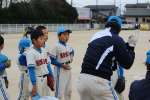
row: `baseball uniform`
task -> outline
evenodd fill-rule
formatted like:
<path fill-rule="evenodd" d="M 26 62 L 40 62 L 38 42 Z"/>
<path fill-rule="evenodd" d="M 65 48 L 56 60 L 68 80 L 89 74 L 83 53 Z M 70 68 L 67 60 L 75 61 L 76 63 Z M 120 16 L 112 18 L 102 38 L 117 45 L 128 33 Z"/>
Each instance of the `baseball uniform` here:
<path fill-rule="evenodd" d="M 55 96 L 59 98 L 61 100 L 63 97 L 64 95 L 64 100 L 70 100 L 71 98 L 71 70 L 66 70 L 63 68 L 60 67 L 62 66 L 56 66 L 54 69 L 54 75 L 56 83 L 56 91 Z M 71 61 L 72 63 L 74 53 L 73 48 L 70 47 L 70 46 L 59 41 L 53 49 L 52 49 L 51 53 L 51 57 L 55 58 L 58 62 L 62 64 L 66 64 L 70 65 Z"/>
<path fill-rule="evenodd" d="M 48 64 L 50 64 L 50 60 L 48 55 L 45 49 L 43 48 L 37 49 L 33 47 L 31 47 L 29 52 L 27 54 L 27 60 L 28 70 L 30 75 L 30 79 L 32 83 L 32 86 L 30 83 L 30 91 L 31 91 L 33 83 L 32 79 L 33 75 L 34 74 L 29 72 L 31 71 L 28 69 L 32 68 L 34 69 L 35 75 L 35 80 L 37 87 L 38 94 L 41 96 L 49 96 L 50 94 L 50 90 L 48 86 L 47 85 L 47 77 L 46 77 L 50 72 L 48 68 Z"/>

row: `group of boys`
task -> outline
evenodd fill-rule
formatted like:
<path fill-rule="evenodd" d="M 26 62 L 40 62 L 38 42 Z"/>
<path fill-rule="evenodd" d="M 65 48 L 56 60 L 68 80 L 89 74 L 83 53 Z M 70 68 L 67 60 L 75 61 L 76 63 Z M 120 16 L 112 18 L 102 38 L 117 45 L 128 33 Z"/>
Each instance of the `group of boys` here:
<path fill-rule="evenodd" d="M 74 52 L 73 48 L 71 47 L 67 44 L 71 30 L 66 29 L 62 26 L 59 27 L 57 32 L 59 41 L 58 41 L 55 46 L 51 51 L 47 46 L 51 43 L 47 43 L 48 37 L 48 29 L 44 26 L 37 26 L 36 28 L 31 30 L 27 30 L 26 34 L 20 39 L 18 47 L 18 51 L 17 64 L 21 74 L 20 76 L 19 89 L 19 94 L 17 99 L 20 100 L 29 100 L 30 97 L 33 100 L 37 100 L 41 98 L 48 98 L 51 100 L 58 100 L 56 99 L 57 97 L 60 100 L 64 97 L 65 100 L 71 100 L 71 69 L 70 64 L 71 64 L 73 60 Z M 7 56 L 6 56 L 1 53 L 0 56 L 0 95 L 0 100 L 9 100 L 9 97 L 8 97 L 4 79 L 3 76 L 5 72 L 5 68 L 9 68 L 10 66 L 10 61 Z M 0 38 L 0 52 L 3 48 L 4 44 L 4 39 L 1 35 Z M 51 91 L 55 91 L 55 96 L 56 98 L 53 97 L 52 99 L 52 96 Z M 53 71 L 52 64 L 54 65 L 54 73 Z"/>
<path fill-rule="evenodd" d="M 55 91 L 55 98 L 51 100 L 57 100 L 57 98 L 60 100 L 64 99 L 65 100 L 71 100 L 71 69 L 70 65 L 73 61 L 74 51 L 72 47 L 67 44 L 71 31 L 61 26 L 58 29 L 57 35 L 59 40 L 51 51 L 48 47 L 49 43 L 47 42 L 48 38 L 48 29 L 44 26 L 39 26 L 34 29 L 32 29 L 25 34 L 23 38 L 19 42 L 19 51 L 17 59 L 17 63 L 21 73 L 20 82 L 19 86 L 20 90 L 18 100 L 27 100 L 31 97 L 34 100 L 40 100 L 40 98 L 47 98 L 44 100 L 50 100 L 51 91 Z M 134 50 L 137 41 L 134 36 L 129 38 L 127 44 L 119 35 L 121 28 L 122 21 L 117 15 L 109 17 L 104 30 L 98 32 L 94 34 L 88 45 L 88 47 L 83 60 L 82 67 L 78 80 L 77 85 L 77 89 L 80 95 L 80 100 L 119 100 L 119 99 L 114 88 L 119 91 L 120 94 L 124 89 L 124 82 L 123 69 L 129 69 L 132 65 L 135 58 L 135 54 Z M 147 53 L 147 58 L 146 62 L 147 70 L 146 79 L 140 81 L 136 81 L 132 83 L 130 90 L 129 99 L 132 100 L 149 100 L 149 93 L 148 89 L 149 85 L 146 85 L 143 89 L 143 86 L 149 82 L 150 72 L 150 50 Z M 6 55 L 2 54 L 1 52 L 4 46 L 4 38 L 0 35 L 0 100 L 9 100 L 8 95 L 6 89 L 8 86 L 8 82 L 6 73 L 5 69 L 10 67 L 11 63 L 9 59 Z M 118 77 L 123 78 L 123 89 L 117 88 L 112 86 L 112 76 L 114 69 L 112 65 L 114 64 L 113 58 L 116 62 L 117 66 L 114 70 L 119 69 Z M 145 89 L 145 93 L 141 94 L 141 90 Z M 54 75 L 51 65 L 54 65 Z M 116 84 L 122 87 L 118 81 Z M 118 68 L 121 66 L 122 68 Z"/>

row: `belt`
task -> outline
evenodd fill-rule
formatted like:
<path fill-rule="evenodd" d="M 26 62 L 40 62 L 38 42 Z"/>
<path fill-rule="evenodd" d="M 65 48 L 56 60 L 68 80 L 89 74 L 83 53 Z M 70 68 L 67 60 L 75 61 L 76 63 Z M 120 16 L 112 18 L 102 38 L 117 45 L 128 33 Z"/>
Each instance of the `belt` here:
<path fill-rule="evenodd" d="M 41 77 L 45 78 L 47 75 L 47 74 L 45 75 L 39 76 L 37 77 Z"/>
<path fill-rule="evenodd" d="M 27 75 L 28 71 L 29 70 L 24 70 L 20 72 L 25 73 L 26 73 Z"/>
<path fill-rule="evenodd" d="M 61 64 L 66 64 L 66 65 L 71 63 L 71 61 L 66 62 Z"/>
<path fill-rule="evenodd" d="M 25 69 L 25 73 L 28 73 L 27 69 L 26 71 Z"/>
<path fill-rule="evenodd" d="M 81 73 L 83 73 L 92 75 L 103 78 L 109 81 L 110 81 L 111 77 L 111 75 L 109 75 L 103 72 L 95 72 L 91 70 L 82 70 Z"/>

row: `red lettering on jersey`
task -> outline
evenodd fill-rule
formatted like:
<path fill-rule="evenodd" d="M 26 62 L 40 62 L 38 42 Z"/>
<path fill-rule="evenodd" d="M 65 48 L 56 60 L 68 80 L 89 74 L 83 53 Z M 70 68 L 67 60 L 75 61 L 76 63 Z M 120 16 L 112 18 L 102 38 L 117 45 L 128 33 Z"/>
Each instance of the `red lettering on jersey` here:
<path fill-rule="evenodd" d="M 67 52 L 62 52 L 64 53 L 60 53 L 60 58 L 64 58 L 69 56 L 69 53 Z"/>
<path fill-rule="evenodd" d="M 41 59 L 36 61 L 36 65 L 39 66 L 43 64 L 48 64 L 48 63 L 47 59 Z"/>
<path fill-rule="evenodd" d="M 48 63 L 47 59 L 43 59 L 44 61 L 43 60 L 44 64 L 48 64 Z"/>

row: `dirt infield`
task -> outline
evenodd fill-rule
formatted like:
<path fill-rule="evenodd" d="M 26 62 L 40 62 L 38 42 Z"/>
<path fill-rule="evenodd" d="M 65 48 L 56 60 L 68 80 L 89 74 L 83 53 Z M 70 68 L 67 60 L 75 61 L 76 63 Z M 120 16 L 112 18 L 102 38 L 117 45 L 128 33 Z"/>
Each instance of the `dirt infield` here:
<path fill-rule="evenodd" d="M 139 31 L 135 31 L 131 30 L 133 31 L 123 31 L 121 32 L 121 36 L 123 36 L 126 41 L 127 39 L 127 37 L 132 34 L 139 34 L 139 38 L 135 51 L 136 53 L 136 58 L 134 63 L 132 67 L 129 71 L 126 71 L 126 83 L 127 83 L 125 92 L 124 93 L 125 100 L 128 100 L 128 93 L 130 84 L 133 80 L 137 79 L 141 79 L 145 74 L 146 67 L 144 66 L 145 56 L 146 51 L 149 49 L 150 45 L 150 44 L 148 41 L 150 38 L 150 32 L 148 31 L 142 31 L 139 33 L 137 32 Z M 76 90 L 76 82 L 77 78 L 79 75 L 81 67 L 82 60 L 86 50 L 87 46 L 89 40 L 93 34 L 94 33 L 98 31 L 99 30 L 94 30 L 96 31 L 77 31 L 72 33 L 70 38 L 69 43 L 75 50 L 75 55 L 74 60 L 72 64 L 72 77 L 73 83 L 72 88 L 73 86 L 72 96 L 72 100 L 79 100 L 79 96 Z M 20 34 L 9 34 L 11 35 L 6 34 L 8 35 L 4 35 L 5 41 L 5 47 L 3 51 L 5 53 L 9 56 L 12 61 L 12 66 L 11 68 L 7 70 L 8 74 L 8 78 L 10 82 L 9 89 L 8 89 L 10 97 L 10 100 L 16 100 L 16 98 L 18 94 L 18 87 L 19 75 L 19 71 L 17 67 L 16 66 L 16 62 L 17 52 L 18 54 L 17 48 L 18 42 L 22 35 Z M 48 44 L 51 48 L 57 41 L 57 37 L 55 33 L 50 33 L 49 36 Z"/>

